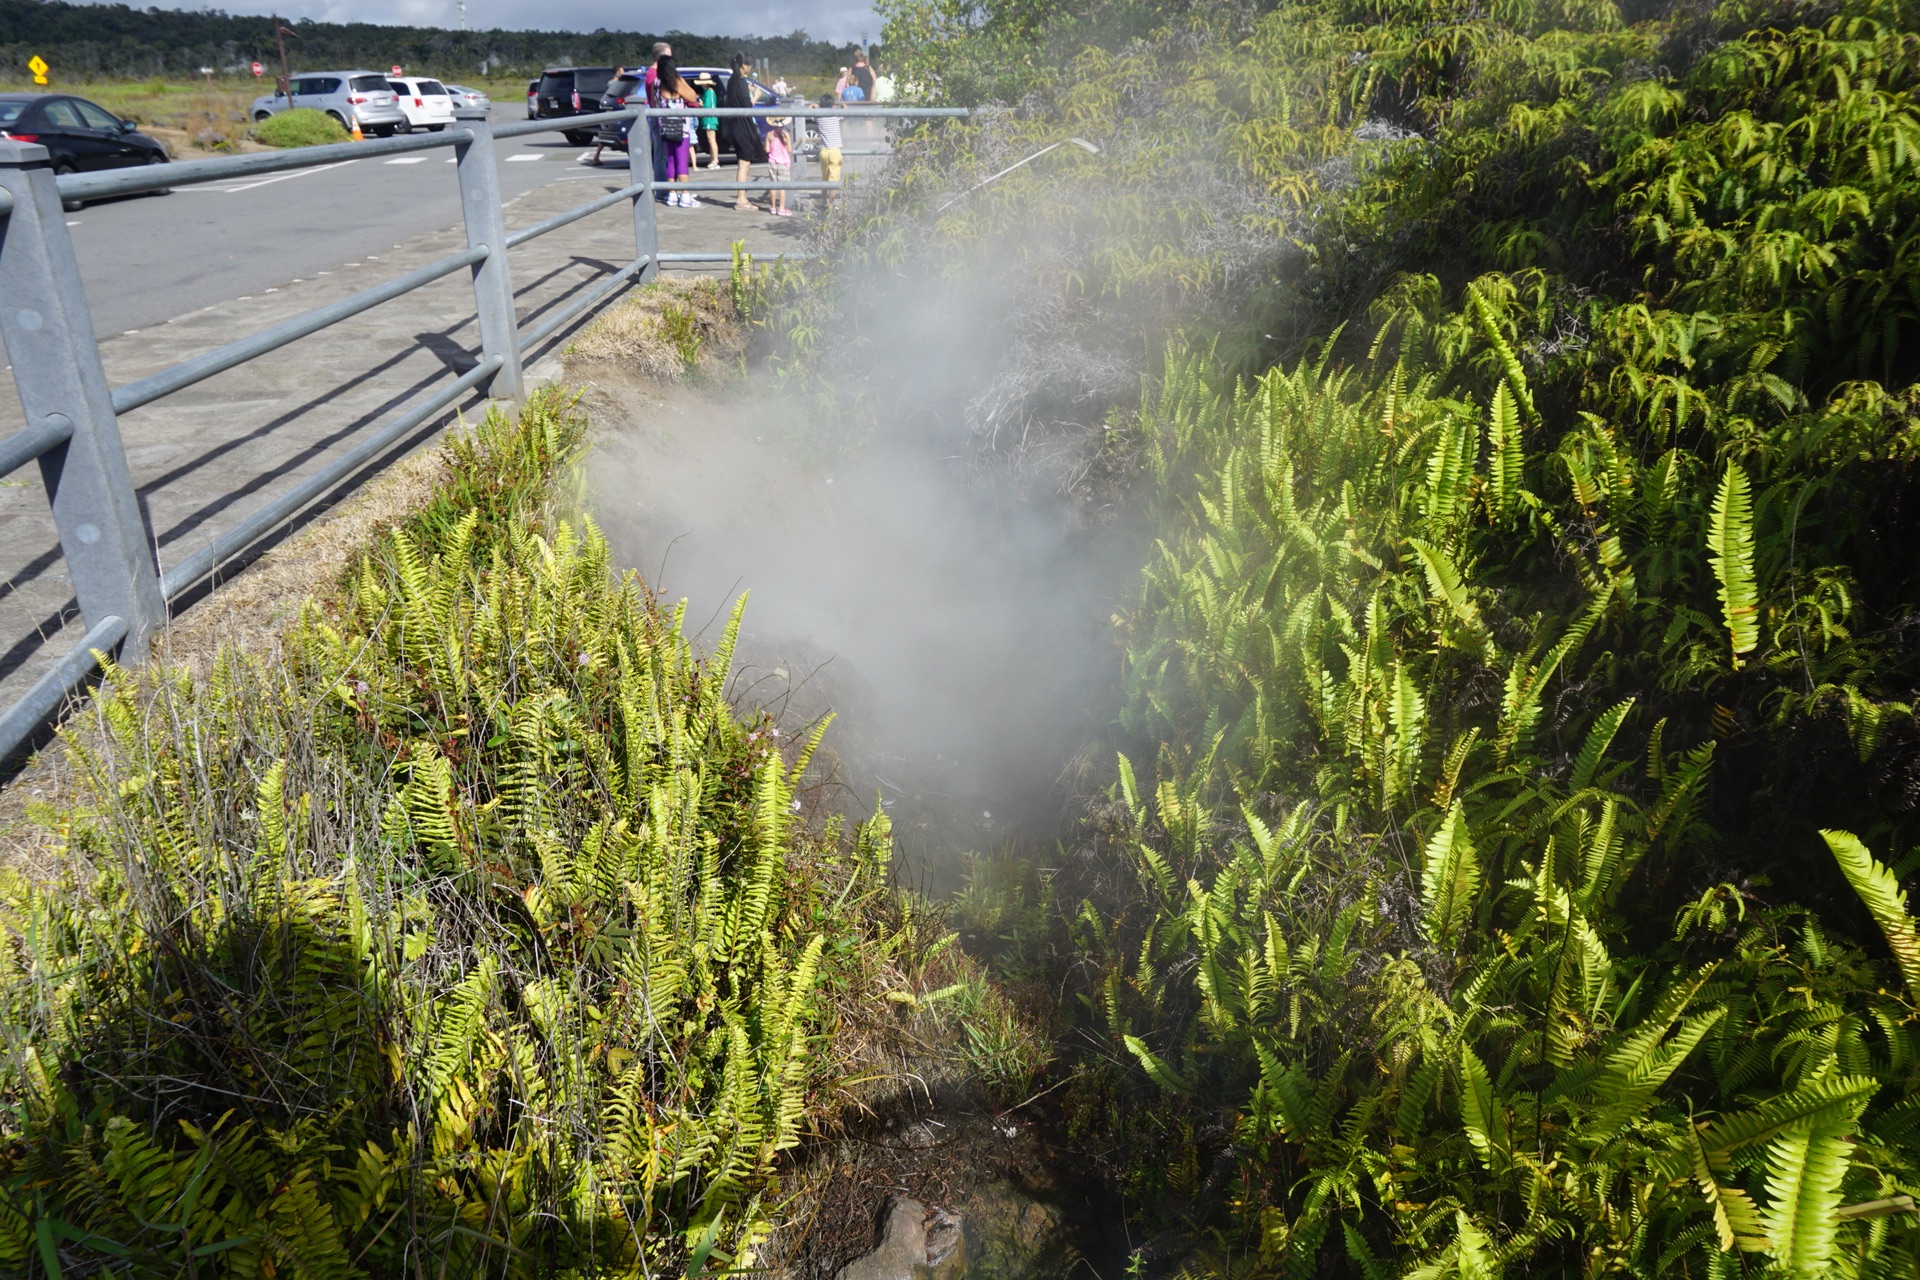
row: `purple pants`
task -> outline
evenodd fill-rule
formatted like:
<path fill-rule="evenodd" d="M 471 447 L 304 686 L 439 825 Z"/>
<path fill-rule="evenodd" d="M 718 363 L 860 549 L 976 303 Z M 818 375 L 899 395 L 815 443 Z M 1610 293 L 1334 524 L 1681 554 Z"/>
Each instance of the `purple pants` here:
<path fill-rule="evenodd" d="M 676 143 L 663 140 L 662 146 L 665 151 L 665 176 L 669 181 L 690 175 L 692 147 L 689 138 L 683 137 Z"/>

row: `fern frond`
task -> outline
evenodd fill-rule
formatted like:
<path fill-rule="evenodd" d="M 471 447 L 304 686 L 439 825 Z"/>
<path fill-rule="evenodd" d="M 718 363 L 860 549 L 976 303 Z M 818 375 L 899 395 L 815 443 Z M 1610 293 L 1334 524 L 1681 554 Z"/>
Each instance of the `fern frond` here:
<path fill-rule="evenodd" d="M 1742 667 L 1741 655 L 1752 652 L 1759 643 L 1758 598 L 1755 578 L 1753 521 L 1750 483 L 1744 470 L 1737 462 L 1728 463 L 1713 504 L 1708 542 L 1710 560 L 1717 582 L 1724 624 L 1729 636 L 1733 668 Z"/>

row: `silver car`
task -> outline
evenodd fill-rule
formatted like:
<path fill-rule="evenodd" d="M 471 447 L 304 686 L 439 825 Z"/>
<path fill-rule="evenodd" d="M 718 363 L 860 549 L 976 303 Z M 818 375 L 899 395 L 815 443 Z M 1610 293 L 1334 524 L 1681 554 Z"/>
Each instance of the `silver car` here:
<path fill-rule="evenodd" d="M 283 111 L 298 108 L 321 109 L 347 129 L 357 122 L 363 132 L 387 137 L 407 127 L 407 119 L 386 76 L 365 70 L 301 73 L 289 79 L 290 94 L 277 93 L 256 98 L 249 109 L 249 117 L 257 123 Z"/>
<path fill-rule="evenodd" d="M 452 98 L 456 107 L 464 107 L 485 109 L 491 105 L 489 96 L 483 91 L 462 85 L 448 83 L 445 87 Z"/>

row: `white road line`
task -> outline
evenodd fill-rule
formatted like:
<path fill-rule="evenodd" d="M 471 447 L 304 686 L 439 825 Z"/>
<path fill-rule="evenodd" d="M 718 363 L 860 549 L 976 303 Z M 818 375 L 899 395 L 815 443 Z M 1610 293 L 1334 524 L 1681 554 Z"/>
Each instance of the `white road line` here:
<path fill-rule="evenodd" d="M 410 165 L 424 162 L 427 157 L 398 157 L 384 162 L 390 165 Z"/>
<path fill-rule="evenodd" d="M 535 154 L 522 153 L 520 154 L 511 155 L 506 158 L 508 162 L 538 161 L 544 158 L 541 154 Z"/>
<path fill-rule="evenodd" d="M 73 221 L 71 220 L 66 222 L 66 226 L 72 227 L 82 225 L 80 221 Z"/>
<path fill-rule="evenodd" d="M 346 160 L 307 169 L 297 170 L 256 181 L 233 185 L 199 185 L 189 186 L 181 189 L 191 191 L 202 191 L 226 193 L 239 193 L 275 183 L 345 166 L 359 161 Z"/>

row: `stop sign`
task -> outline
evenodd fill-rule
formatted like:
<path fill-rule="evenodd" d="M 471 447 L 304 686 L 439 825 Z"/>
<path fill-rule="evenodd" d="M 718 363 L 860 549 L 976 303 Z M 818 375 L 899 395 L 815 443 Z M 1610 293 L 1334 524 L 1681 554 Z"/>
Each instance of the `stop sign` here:
<path fill-rule="evenodd" d="M 263 75 L 263 65 L 256 61 L 251 64 L 251 71 L 257 78 Z"/>
<path fill-rule="evenodd" d="M 403 74 L 403 68 L 399 65 L 393 65 L 390 70 L 390 74 L 394 76 L 399 76 Z"/>

